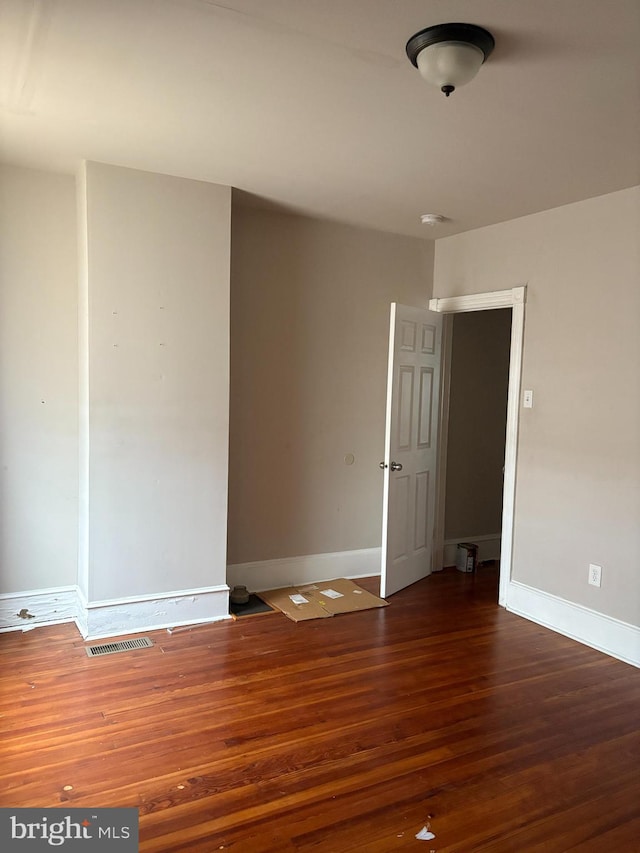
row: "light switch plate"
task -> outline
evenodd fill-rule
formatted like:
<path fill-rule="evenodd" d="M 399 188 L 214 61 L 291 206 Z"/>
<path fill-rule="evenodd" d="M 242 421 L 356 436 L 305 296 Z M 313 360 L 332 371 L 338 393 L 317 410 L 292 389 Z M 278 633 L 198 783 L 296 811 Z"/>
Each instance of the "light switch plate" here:
<path fill-rule="evenodd" d="M 524 390 L 523 405 L 526 408 L 533 408 L 533 390 Z"/>

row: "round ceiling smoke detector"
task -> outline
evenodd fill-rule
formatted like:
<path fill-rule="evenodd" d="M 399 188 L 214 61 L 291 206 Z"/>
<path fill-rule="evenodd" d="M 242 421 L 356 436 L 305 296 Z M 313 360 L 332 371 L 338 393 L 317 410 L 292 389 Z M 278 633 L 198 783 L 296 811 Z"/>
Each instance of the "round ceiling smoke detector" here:
<path fill-rule="evenodd" d="M 420 216 L 422 224 L 433 226 L 442 223 L 446 221 L 446 217 L 440 214 L 424 214 Z"/>

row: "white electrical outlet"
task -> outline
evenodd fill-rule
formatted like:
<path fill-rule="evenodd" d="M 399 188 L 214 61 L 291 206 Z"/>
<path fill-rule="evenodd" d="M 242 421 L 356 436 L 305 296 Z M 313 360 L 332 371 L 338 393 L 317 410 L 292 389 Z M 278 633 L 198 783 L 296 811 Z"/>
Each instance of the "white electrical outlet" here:
<path fill-rule="evenodd" d="M 594 564 L 589 564 L 589 568 L 588 583 L 593 586 L 600 587 L 601 585 L 601 581 L 602 567 L 598 565 Z"/>
<path fill-rule="evenodd" d="M 533 390 L 525 390 L 523 397 L 523 404 L 524 408 L 533 408 Z"/>

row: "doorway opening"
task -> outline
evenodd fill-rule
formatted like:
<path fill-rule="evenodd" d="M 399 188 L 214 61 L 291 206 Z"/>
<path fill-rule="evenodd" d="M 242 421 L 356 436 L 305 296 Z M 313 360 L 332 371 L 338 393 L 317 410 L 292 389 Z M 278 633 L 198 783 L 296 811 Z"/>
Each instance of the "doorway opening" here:
<path fill-rule="evenodd" d="M 457 547 L 461 543 L 472 543 L 477 549 L 474 562 L 485 567 L 486 574 L 493 565 L 497 592 L 502 520 L 503 480 L 512 309 L 504 308 L 490 311 L 460 313 L 447 318 L 452 327 L 450 361 L 448 381 L 448 418 L 446 442 L 447 446 L 444 495 L 445 505 L 443 567 L 455 567 L 465 555 L 465 549 Z"/>
<path fill-rule="evenodd" d="M 504 461 L 498 604 L 506 606 L 512 568 L 517 446 L 523 346 L 526 285 L 505 290 L 481 293 L 465 296 L 434 298 L 429 301 L 429 310 L 445 314 L 454 314 L 507 308 L 511 308 L 511 324 Z M 439 446 L 439 460 L 438 493 L 433 553 L 433 567 L 440 568 L 444 566 L 447 443 L 446 439 L 449 408 L 449 395 L 448 380 L 450 373 L 451 333 L 452 325 L 451 319 L 445 325 L 445 344 L 443 354 L 443 376 L 445 380 L 441 402 L 440 434 L 444 439 Z"/>

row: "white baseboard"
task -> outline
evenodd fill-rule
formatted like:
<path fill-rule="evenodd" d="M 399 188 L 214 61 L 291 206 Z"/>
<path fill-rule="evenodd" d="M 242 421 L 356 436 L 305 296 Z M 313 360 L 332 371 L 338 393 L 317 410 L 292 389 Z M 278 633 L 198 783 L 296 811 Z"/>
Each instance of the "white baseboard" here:
<path fill-rule="evenodd" d="M 166 628 L 207 623 L 229 618 L 227 585 L 177 591 L 153 595 L 87 603 L 78 587 L 69 587 L 21 592 L 0 596 L 0 632 L 29 630 L 46 625 L 75 622 L 84 639 L 91 640 Z"/>
<path fill-rule="evenodd" d="M 84 639 L 91 640 L 180 626 L 202 624 L 229 618 L 228 599 L 229 588 L 226 584 L 213 587 L 183 590 L 153 595 L 83 603 L 77 622 Z"/>
<path fill-rule="evenodd" d="M 493 560 L 499 560 L 501 548 L 501 533 L 484 535 L 461 537 L 455 539 L 445 540 L 444 545 L 443 562 L 443 566 L 455 566 L 457 555 L 457 544 L 464 542 L 473 543 L 478 545 L 478 561 Z"/>
<path fill-rule="evenodd" d="M 0 595 L 0 632 L 30 630 L 37 627 L 75 621 L 78 610 L 78 589 L 74 586 L 62 587 L 28 591 Z"/>
<path fill-rule="evenodd" d="M 227 582 L 229 586 L 244 585 L 251 591 L 262 591 L 275 588 L 290 586 L 343 577 L 352 578 L 380 575 L 381 547 L 293 557 L 231 565 L 227 566 Z"/>
<path fill-rule="evenodd" d="M 640 628 L 515 581 L 510 581 L 507 593 L 507 610 L 632 665 L 640 668 Z"/>

